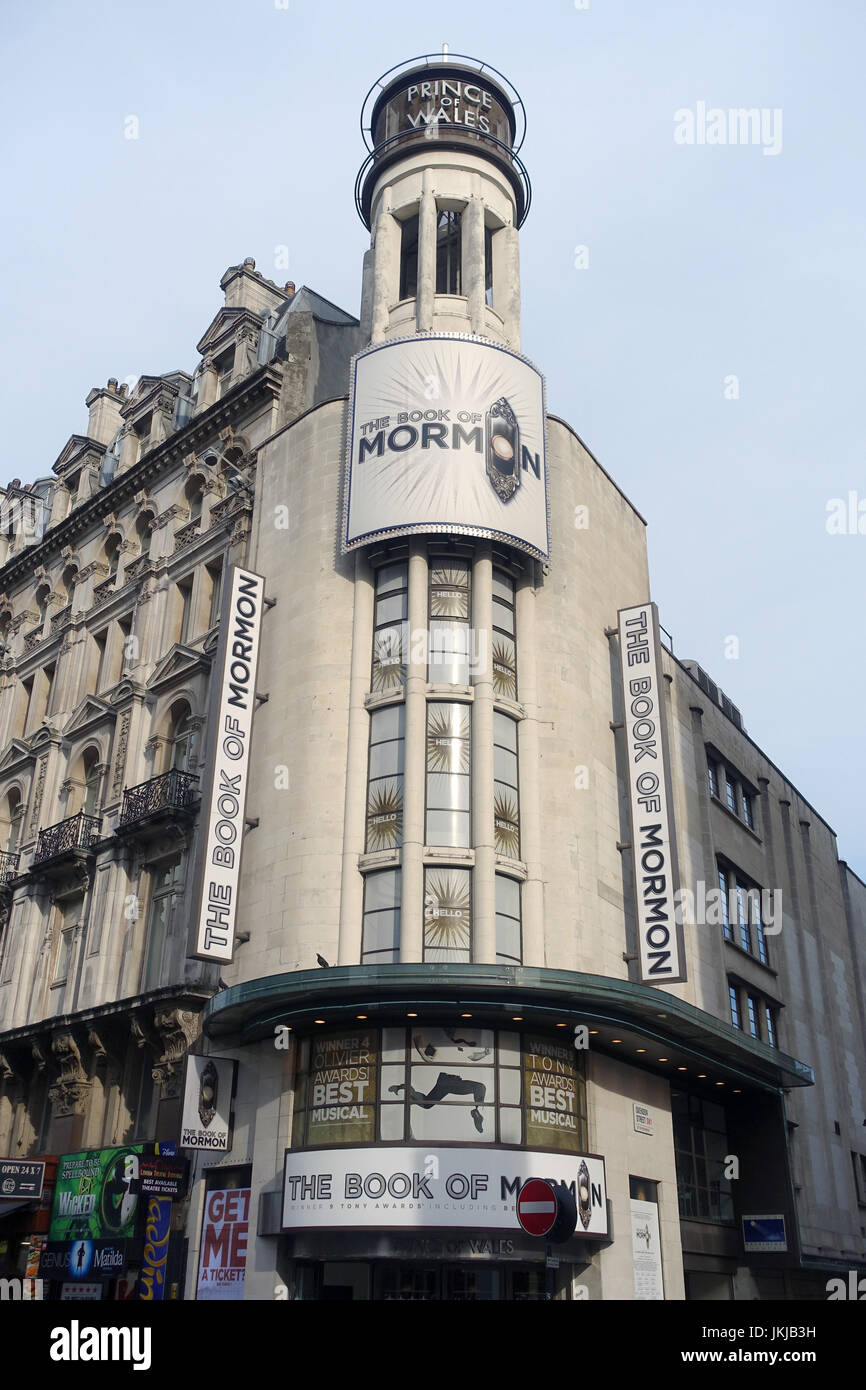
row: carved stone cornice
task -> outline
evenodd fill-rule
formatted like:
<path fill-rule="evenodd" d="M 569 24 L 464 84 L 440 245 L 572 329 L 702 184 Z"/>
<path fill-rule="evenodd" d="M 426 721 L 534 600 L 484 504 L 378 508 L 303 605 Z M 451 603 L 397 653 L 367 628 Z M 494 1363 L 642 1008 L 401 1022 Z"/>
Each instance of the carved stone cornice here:
<path fill-rule="evenodd" d="M 189 509 L 179 504 L 173 504 L 154 519 L 153 525 L 154 529 L 161 529 L 171 521 L 177 518 L 181 518 L 185 521 L 189 519 Z"/>
<path fill-rule="evenodd" d="M 34 623 L 38 621 L 39 617 L 38 611 L 34 610 L 24 610 L 15 616 L 10 624 L 10 634 L 17 634 L 21 627 L 27 623 Z"/>
<path fill-rule="evenodd" d="M 95 560 L 79 571 L 79 580 L 85 580 L 93 576 L 107 577 L 111 571 L 109 565 L 101 561 Z"/>

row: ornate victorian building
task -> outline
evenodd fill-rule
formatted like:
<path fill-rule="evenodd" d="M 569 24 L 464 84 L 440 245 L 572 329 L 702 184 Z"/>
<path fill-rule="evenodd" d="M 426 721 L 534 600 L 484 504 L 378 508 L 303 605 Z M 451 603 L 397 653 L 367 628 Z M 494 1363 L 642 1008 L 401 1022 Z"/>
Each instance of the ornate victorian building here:
<path fill-rule="evenodd" d="M 652 606 L 644 519 L 567 422 L 547 412 L 542 374 L 521 354 L 519 233 L 530 206 L 519 94 L 486 63 L 435 54 L 386 73 L 364 107 L 368 155 L 356 183 L 356 207 L 370 234 L 358 321 L 308 290 L 270 284 L 248 260 L 222 277 L 225 302 L 199 344 L 197 368 L 91 391 L 86 434 L 71 437 L 48 480 L 9 489 L 0 581 L 0 787 L 3 929 L 0 938 L 0 1155 L 31 1157 L 166 1141 L 185 1142 L 192 1156 L 191 1188 L 170 1219 L 186 1243 L 186 1298 L 504 1299 L 824 1298 L 828 1278 L 863 1267 L 866 1256 L 866 886 L 838 857 L 833 829 L 746 733 L 740 713 L 697 664 L 677 658 Z M 219 746 L 211 691 L 250 671 L 251 630 L 219 618 L 230 568 L 250 571 L 264 591 L 242 854 L 236 885 L 215 882 L 237 832 L 205 815 Z M 529 1178 L 547 1179 L 572 1222 L 555 1256 L 516 1220 L 517 1193 Z M 203 901 L 231 949 L 192 954 Z M 196 1092 L 181 1127 L 181 1063 L 191 1051 Z M 0 1215 L 25 1240 L 28 1214 Z"/>

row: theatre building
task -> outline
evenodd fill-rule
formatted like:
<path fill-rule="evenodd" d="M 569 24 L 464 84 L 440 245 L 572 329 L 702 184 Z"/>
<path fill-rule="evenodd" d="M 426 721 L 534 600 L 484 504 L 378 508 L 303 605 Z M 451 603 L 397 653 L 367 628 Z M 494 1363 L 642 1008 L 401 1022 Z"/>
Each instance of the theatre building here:
<path fill-rule="evenodd" d="M 521 355 L 519 238 L 530 204 L 521 98 L 505 77 L 473 58 L 433 55 L 390 70 L 370 90 L 361 122 L 368 148 L 356 185 L 356 209 L 370 233 L 357 319 L 308 289 L 271 284 L 247 261 L 224 275 L 225 302 L 199 344 L 196 367 L 90 393 L 88 435 L 73 437 L 42 489 L 51 511 L 43 535 L 12 538 L 1 573 L 0 798 L 8 823 L 0 971 L 0 1154 L 25 1157 L 174 1142 L 190 1162 L 189 1183 L 171 1204 L 178 1297 L 229 1300 L 826 1299 L 828 1280 L 866 1272 L 866 884 L 839 858 L 832 828 L 747 734 L 741 714 L 699 665 L 676 655 L 651 600 L 645 520 L 566 421 L 548 412 L 542 364 Z M 556 1242 L 527 1232 L 517 1219 L 520 1188 L 537 1177 L 572 1195 L 571 1225 Z"/>

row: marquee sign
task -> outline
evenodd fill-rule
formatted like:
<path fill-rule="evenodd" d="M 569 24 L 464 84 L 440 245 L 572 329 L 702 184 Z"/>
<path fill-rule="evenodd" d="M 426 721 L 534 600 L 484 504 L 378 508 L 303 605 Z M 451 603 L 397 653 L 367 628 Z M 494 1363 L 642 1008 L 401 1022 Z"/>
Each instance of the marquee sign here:
<path fill-rule="evenodd" d="M 679 887 L 673 824 L 673 810 L 661 667 L 658 614 L 653 602 L 619 611 L 619 633 L 627 755 L 628 783 L 641 982 L 651 984 L 680 982 L 687 978 L 682 927 L 676 922 L 675 895 Z"/>
<path fill-rule="evenodd" d="M 371 347 L 352 359 L 345 484 L 343 547 L 346 552 L 383 537 L 432 532 L 478 536 L 499 540 L 543 560 L 549 557 L 544 379 L 527 359 L 497 344 L 458 335 L 426 335 Z"/>
<path fill-rule="evenodd" d="M 446 1227 L 515 1230 L 517 1197 L 527 1181 L 535 1177 L 570 1188 L 578 1210 L 576 1234 L 600 1238 L 608 1233 L 604 1158 L 597 1156 L 487 1147 L 371 1147 L 286 1152 L 283 1197 L 283 1230 Z"/>
<path fill-rule="evenodd" d="M 221 613 L 219 655 L 214 677 L 211 712 L 208 721 L 209 755 L 205 762 L 207 782 L 202 798 L 201 822 L 205 838 L 198 863 L 198 901 L 192 917 L 191 957 L 207 961 L 230 962 L 233 956 L 244 823 L 261 622 L 264 605 L 264 577 L 236 567 L 231 570 Z"/>

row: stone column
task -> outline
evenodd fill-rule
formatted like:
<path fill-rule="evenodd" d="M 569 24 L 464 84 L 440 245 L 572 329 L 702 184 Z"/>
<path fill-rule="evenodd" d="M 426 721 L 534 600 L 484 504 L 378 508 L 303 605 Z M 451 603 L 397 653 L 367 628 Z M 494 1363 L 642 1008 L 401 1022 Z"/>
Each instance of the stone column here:
<path fill-rule="evenodd" d="M 418 333 L 431 332 L 433 327 L 434 305 L 436 285 L 437 211 L 433 180 L 433 170 L 425 169 L 422 176 L 422 189 L 419 210 L 416 310 L 416 327 Z"/>
<path fill-rule="evenodd" d="M 524 576 L 517 586 L 515 600 L 516 638 L 518 670 L 518 697 L 525 710 L 525 716 L 518 725 L 521 856 L 527 868 L 527 877 L 522 890 L 522 957 L 524 965 L 544 967 L 545 961 L 539 767 L 539 712 L 536 655 L 536 591 L 531 573 Z"/>
<path fill-rule="evenodd" d="M 475 860 L 472 913 L 473 918 L 472 961 L 480 963 L 494 963 L 496 954 L 495 905 L 494 781 L 493 732 L 494 697 L 492 675 L 492 558 L 489 544 L 481 544 L 477 549 L 472 576 L 473 623 L 476 631 L 487 634 L 487 641 L 479 648 L 484 660 L 473 678 L 474 698 L 472 710 L 471 764 L 472 776 L 472 832 Z"/>
<path fill-rule="evenodd" d="M 519 350 L 521 342 L 520 274 L 519 257 L 519 235 L 514 225 L 507 225 L 493 235 L 493 294 L 495 311 L 502 317 L 507 344 L 515 350 Z"/>
<path fill-rule="evenodd" d="M 392 214 L 391 188 L 385 188 L 382 193 L 379 213 L 376 222 L 376 230 L 374 246 L 373 295 L 371 343 L 380 343 L 387 335 L 391 304 L 396 301 L 399 291 L 400 226 Z"/>
<path fill-rule="evenodd" d="M 375 590 L 369 564 L 365 556 L 359 552 L 355 559 L 354 607 L 350 685 L 347 769 L 344 809 L 343 847 L 338 952 L 339 964 L 359 964 L 361 956 L 364 882 L 359 870 L 359 860 L 365 849 L 367 755 L 370 717 L 365 706 L 365 699 L 370 683 Z"/>
<path fill-rule="evenodd" d="M 486 299 L 485 292 L 485 207 L 481 198 L 475 194 L 467 203 L 463 216 L 463 276 L 465 291 L 467 296 L 471 330 L 473 334 L 483 335 L 486 327 L 485 316 Z"/>
<path fill-rule="evenodd" d="M 418 641 L 415 634 L 426 631 L 428 574 L 426 548 L 421 540 L 411 542 L 408 585 L 409 647 L 407 654 L 404 773 L 404 806 L 402 860 L 401 938 L 400 962 L 420 962 L 423 958 L 423 924 L 425 816 L 426 784 L 426 687 L 427 679 L 426 644 Z"/>

